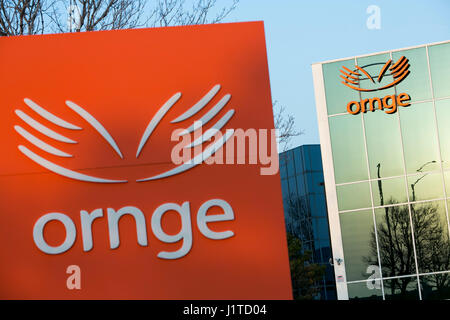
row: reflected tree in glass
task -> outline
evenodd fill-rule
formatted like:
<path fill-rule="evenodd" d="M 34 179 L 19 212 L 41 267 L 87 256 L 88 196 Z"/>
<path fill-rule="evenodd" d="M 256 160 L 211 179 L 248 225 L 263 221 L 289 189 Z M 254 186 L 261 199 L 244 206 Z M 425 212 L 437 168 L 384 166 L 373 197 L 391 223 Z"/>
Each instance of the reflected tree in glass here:
<path fill-rule="evenodd" d="M 392 206 L 377 210 L 377 231 L 382 271 L 383 277 L 391 277 L 416 273 L 415 272 L 414 251 L 413 246 L 408 207 L 406 206 Z M 405 295 L 412 278 L 408 277 L 407 278 L 393 279 L 384 284 L 391 290 L 392 295 L 398 290 Z M 372 230 L 370 244 L 371 252 L 369 256 L 364 259 L 370 264 L 379 264 L 376 239 L 375 231 Z M 397 204 L 395 200 L 391 198 L 387 201 L 386 205 L 392 205 Z"/>
<path fill-rule="evenodd" d="M 382 208 L 383 212 L 377 211 L 377 233 L 383 277 L 392 277 L 416 273 L 414 257 L 414 250 L 409 215 L 409 210 L 407 206 L 394 206 Z M 438 213 L 439 207 L 434 203 L 426 203 L 419 206 L 415 205 L 411 206 L 411 210 L 413 223 L 417 260 L 421 273 L 450 270 L 450 252 L 448 242 L 447 226 L 442 223 Z M 388 293 L 394 295 L 396 292 L 406 296 L 409 291 L 408 287 L 415 277 L 405 277 L 392 279 L 385 281 L 385 287 Z M 431 275 L 428 281 L 434 286 L 443 290 L 448 287 L 450 278 L 448 274 Z M 368 263 L 378 262 L 375 232 L 372 232 L 370 245 L 371 249 L 371 255 L 365 258 Z M 391 198 L 387 204 L 396 205 L 396 200 Z"/>
<path fill-rule="evenodd" d="M 372 230 L 370 244 L 371 252 L 369 256 L 364 258 L 368 264 L 379 264 L 376 237 L 378 235 L 378 245 L 383 277 L 393 277 L 412 274 L 416 273 L 414 254 L 414 247 L 408 206 L 395 206 L 400 202 L 392 196 L 386 201 L 383 190 L 383 181 L 378 179 L 377 184 L 380 201 L 380 205 L 385 207 L 376 210 L 377 235 Z M 411 212 L 414 230 L 415 246 L 418 266 L 421 273 L 450 270 L 450 253 L 447 224 L 443 222 L 442 215 L 443 211 L 439 211 L 439 205 L 433 202 L 411 205 Z M 405 295 L 410 292 L 411 282 L 414 278 L 406 277 L 397 279 L 391 279 L 384 282 L 387 292 L 393 295 L 400 292 L 400 296 Z M 448 287 L 450 278 L 448 274 L 439 274 L 428 277 L 427 282 L 443 290 Z M 381 164 L 378 164 L 377 177 L 381 179 Z M 420 183 L 420 177 L 415 183 Z"/>
<path fill-rule="evenodd" d="M 445 271 L 450 270 L 450 253 L 447 224 L 442 222 L 439 205 L 435 202 L 411 205 L 411 208 L 414 230 L 416 251 L 419 270 L 422 273 Z M 439 277 L 435 279 L 437 284 L 450 280 L 447 276 L 443 278 Z"/>
<path fill-rule="evenodd" d="M 450 285 L 449 281 L 450 273 L 442 273 L 440 274 L 436 274 L 425 276 L 420 276 L 420 280 L 422 295 L 423 300 L 437 300 L 450 299 Z"/>
<path fill-rule="evenodd" d="M 287 232 L 291 233 L 294 236 L 302 241 L 309 241 L 314 238 L 313 229 L 311 218 L 311 214 L 309 204 L 307 198 L 304 196 L 293 196 L 292 194 L 288 201 L 287 213 L 289 218 L 286 223 Z"/>
<path fill-rule="evenodd" d="M 293 292 L 294 299 L 299 300 L 306 300 L 318 298 L 321 288 L 319 282 L 323 282 L 326 266 L 314 263 L 312 252 L 314 252 L 314 237 L 313 228 L 311 220 L 311 212 L 307 197 L 303 196 L 295 196 L 291 194 L 288 201 L 287 212 L 288 218 L 286 224 L 290 267 Z M 311 250 L 307 250 L 304 245 L 305 241 L 311 241 L 312 245 Z"/>

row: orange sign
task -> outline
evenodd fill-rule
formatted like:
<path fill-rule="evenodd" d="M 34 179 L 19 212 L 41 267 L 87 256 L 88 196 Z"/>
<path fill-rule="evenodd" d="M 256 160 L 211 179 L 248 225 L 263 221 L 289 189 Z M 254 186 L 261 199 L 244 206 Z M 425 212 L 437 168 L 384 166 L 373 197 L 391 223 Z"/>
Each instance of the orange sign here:
<path fill-rule="evenodd" d="M 390 59 L 385 63 L 373 63 L 368 65 L 362 66 L 355 65 L 355 69 L 351 70 L 343 65 L 339 77 L 343 79 L 341 83 L 354 90 L 361 92 L 360 95 L 365 92 L 370 92 L 382 90 L 392 87 L 404 80 L 410 73 L 409 68 L 410 67 L 409 60 L 404 55 L 395 63 Z M 350 101 L 347 105 L 347 112 L 354 115 L 361 113 L 359 112 L 375 111 L 376 109 L 383 110 L 388 114 L 396 113 L 398 106 L 406 107 L 410 105 L 410 96 L 404 92 L 397 95 L 387 95 L 381 99 L 377 97 L 362 99 L 360 102 L 356 101 Z M 376 67 L 382 65 L 378 73 L 372 75 L 365 69 Z M 386 84 L 381 84 L 382 80 L 385 76 L 390 77 L 393 79 Z"/>
<path fill-rule="evenodd" d="M 233 138 L 234 129 L 274 129 L 263 25 L 261 22 L 82 33 L 73 34 L 0 38 L 0 81 L 3 90 L 0 99 L 0 132 L 2 137 L 0 223 L 0 299 L 288 299 L 292 298 L 279 174 L 261 175 L 261 165 L 207 163 L 208 159 L 223 149 Z M 192 134 L 194 141 L 181 147 L 192 152 L 190 161 L 175 164 L 172 152 L 181 139 Z M 199 122 L 202 130 L 215 129 L 196 136 Z M 224 132 L 219 140 L 215 132 Z M 226 149 L 226 157 L 234 156 Z"/>

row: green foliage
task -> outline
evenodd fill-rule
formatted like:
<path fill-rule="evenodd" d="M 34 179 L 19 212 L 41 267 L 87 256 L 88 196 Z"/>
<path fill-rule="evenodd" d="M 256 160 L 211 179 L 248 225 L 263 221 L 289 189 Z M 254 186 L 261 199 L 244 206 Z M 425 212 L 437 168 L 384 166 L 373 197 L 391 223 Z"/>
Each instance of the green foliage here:
<path fill-rule="evenodd" d="M 321 280 L 325 273 L 325 266 L 311 263 L 311 251 L 303 250 L 301 240 L 290 233 L 287 234 L 288 249 L 292 283 L 294 299 L 297 300 L 312 300 L 319 293 L 319 289 L 316 283 Z"/>

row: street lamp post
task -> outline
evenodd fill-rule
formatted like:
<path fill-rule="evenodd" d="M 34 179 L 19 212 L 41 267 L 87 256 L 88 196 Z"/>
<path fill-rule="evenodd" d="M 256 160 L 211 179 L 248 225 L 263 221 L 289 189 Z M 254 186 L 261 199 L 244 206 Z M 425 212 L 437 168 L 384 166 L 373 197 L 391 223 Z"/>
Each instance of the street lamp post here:
<path fill-rule="evenodd" d="M 416 200 L 415 191 L 415 185 L 427 175 L 430 173 L 426 173 L 419 178 L 413 183 L 411 184 L 412 194 L 412 201 L 414 202 Z M 435 159 L 424 164 L 418 169 L 415 171 L 420 172 L 422 172 L 422 169 L 427 165 L 432 163 L 436 163 Z"/>

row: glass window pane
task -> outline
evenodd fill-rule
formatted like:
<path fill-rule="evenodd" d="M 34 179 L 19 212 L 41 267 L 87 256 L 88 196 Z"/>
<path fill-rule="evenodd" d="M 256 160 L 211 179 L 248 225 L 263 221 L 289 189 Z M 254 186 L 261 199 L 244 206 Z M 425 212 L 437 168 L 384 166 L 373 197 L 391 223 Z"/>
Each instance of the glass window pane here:
<path fill-rule="evenodd" d="M 446 43 L 430 46 L 428 47 L 430 64 L 431 74 L 433 85 L 434 94 L 435 98 L 446 97 L 450 97 L 450 86 L 448 85 L 450 82 L 450 43 Z"/>
<path fill-rule="evenodd" d="M 331 281 L 334 282 L 334 268 L 329 263 L 330 259 L 332 259 L 331 245 L 329 241 L 326 241 L 322 240 L 322 255 L 326 264 L 326 278 L 327 282 Z"/>
<path fill-rule="evenodd" d="M 307 194 L 309 194 L 313 193 L 315 188 L 312 175 L 311 173 L 307 173 L 306 175 L 305 173 L 306 182 L 305 180 L 306 186 L 306 190 Z"/>
<path fill-rule="evenodd" d="M 311 170 L 323 172 L 322 166 L 322 163 L 320 145 L 310 145 L 306 150 L 307 150 L 308 158 L 310 162 Z"/>
<path fill-rule="evenodd" d="M 367 273 L 367 268 L 377 263 L 370 258 L 376 247 L 373 242 L 374 236 L 374 231 L 372 210 L 361 210 L 363 211 L 340 213 L 340 218 L 341 230 L 344 254 L 344 260 L 346 271 L 347 281 L 366 280 L 371 275 Z"/>
<path fill-rule="evenodd" d="M 377 285 L 380 280 L 375 280 L 377 281 L 370 282 L 351 283 L 347 285 L 348 289 L 349 299 L 352 300 L 382 300 L 382 294 L 381 285 Z M 375 286 L 373 282 L 377 282 Z"/>
<path fill-rule="evenodd" d="M 450 273 L 444 273 L 442 274 L 435 274 L 426 276 L 422 276 L 419 278 L 420 280 L 422 299 L 425 300 L 446 300 L 450 299 Z"/>
<path fill-rule="evenodd" d="M 284 197 L 285 196 L 289 194 L 289 192 L 287 183 L 287 179 L 282 179 L 281 182 L 282 193 Z"/>
<path fill-rule="evenodd" d="M 288 180 L 284 179 L 280 181 L 282 182 L 281 183 L 283 202 L 283 206 L 285 213 L 287 212 L 289 200 L 289 194 L 287 181 Z"/>
<path fill-rule="evenodd" d="M 324 182 L 323 173 L 321 172 L 314 172 L 311 174 L 313 183 L 311 190 L 313 192 L 317 194 L 321 193 L 322 195 L 324 192 L 324 186 L 322 185 Z"/>
<path fill-rule="evenodd" d="M 320 219 L 316 219 L 317 223 L 317 228 L 315 237 L 321 239 L 328 239 L 329 237 L 328 222 L 326 218 L 318 218 Z"/>
<path fill-rule="evenodd" d="M 372 181 L 372 190 L 373 196 L 374 206 L 380 206 L 399 203 L 407 203 L 407 198 L 405 184 L 405 180 L 402 176 L 402 178 L 398 178 L 381 180 Z"/>
<path fill-rule="evenodd" d="M 359 95 L 357 91 L 347 87 L 340 82 L 344 80 L 339 75 L 343 75 L 339 70 L 345 71 L 342 66 L 344 66 L 352 71 L 355 67 L 355 62 L 353 58 L 348 60 L 335 62 L 331 63 L 323 64 L 324 83 L 327 105 L 328 114 L 331 115 L 341 113 L 346 113 L 346 107 L 348 102 L 353 101 L 359 101 Z"/>
<path fill-rule="evenodd" d="M 319 194 L 315 196 L 316 201 L 316 205 L 317 211 L 313 213 L 315 216 L 322 217 L 327 217 L 326 204 L 326 200 L 324 194 Z"/>
<path fill-rule="evenodd" d="M 384 86 L 389 84 L 393 82 L 393 78 L 388 72 L 383 76 L 381 82 L 378 81 L 378 77 L 380 72 L 385 64 L 390 58 L 390 54 L 380 54 L 372 56 L 357 58 L 358 65 L 368 73 L 374 81 L 371 81 L 367 76 L 363 75 L 362 80 L 359 87 L 366 89 L 376 89 Z M 368 99 L 376 97 L 381 98 L 387 95 L 394 95 L 395 93 L 394 87 L 390 87 L 381 91 L 361 92 L 361 99 Z"/>
<path fill-rule="evenodd" d="M 400 206 L 387 207 L 375 209 L 375 215 L 377 226 L 377 232 L 382 271 L 384 277 L 389 277 L 413 274 L 416 272 L 414 254 L 412 235 L 412 231 L 410 225 L 410 219 L 408 205 Z M 373 251 L 371 260 L 378 259 Z M 371 242 L 373 247 L 375 247 L 375 240 L 373 236 Z"/>
<path fill-rule="evenodd" d="M 297 197 L 297 190 L 296 179 L 295 177 L 292 177 L 288 178 L 288 184 L 289 188 L 290 196 L 291 199 Z"/>
<path fill-rule="evenodd" d="M 306 171 L 310 171 L 314 170 L 313 167 L 314 166 L 313 159 L 313 153 L 315 149 L 314 149 L 312 145 L 305 145 L 301 147 L 302 155 L 303 155 L 304 169 Z"/>
<path fill-rule="evenodd" d="M 302 174 L 301 174 L 296 177 L 297 181 L 298 194 L 301 198 L 302 197 L 306 195 L 305 182 L 305 176 Z"/>
<path fill-rule="evenodd" d="M 315 244 L 313 253 L 312 255 L 314 264 L 315 263 L 321 263 L 322 261 L 322 259 L 320 247 L 317 247 Z"/>
<path fill-rule="evenodd" d="M 408 59 L 410 73 L 401 82 L 396 85 L 397 94 L 406 93 L 410 95 L 412 102 L 432 99 L 428 65 L 425 47 L 421 47 L 402 51 L 393 52 L 392 56 L 393 63 L 397 62 L 403 55 Z"/>
<path fill-rule="evenodd" d="M 417 277 L 415 276 L 413 277 L 396 278 L 383 281 L 385 296 L 385 300 L 418 300 L 419 298 L 417 282 Z"/>
<path fill-rule="evenodd" d="M 450 140 L 450 99 L 443 100 L 439 100 L 435 102 L 437 117 L 439 132 L 440 146 L 441 150 L 442 164 L 444 168 L 450 168 L 450 143 L 448 143 Z"/>
<path fill-rule="evenodd" d="M 312 250 L 312 242 L 304 242 L 303 245 L 304 249 L 310 251 Z"/>
<path fill-rule="evenodd" d="M 432 103 L 421 103 L 414 104 L 407 108 L 400 109 L 400 117 L 407 173 L 416 173 L 420 168 L 424 171 L 440 170 L 439 159 L 439 154 L 437 142 L 437 132 L 435 122 L 435 117 Z"/>
<path fill-rule="evenodd" d="M 450 245 L 448 235 L 448 227 L 444 201 L 436 201 L 417 204 L 412 205 L 411 209 L 414 227 L 414 233 L 416 250 L 418 267 L 420 273 L 426 273 L 450 270 Z"/>
<path fill-rule="evenodd" d="M 309 202 L 311 210 L 311 217 L 316 217 L 317 215 L 318 208 L 317 207 L 317 203 L 316 196 L 313 194 L 308 196 L 309 200 Z"/>
<path fill-rule="evenodd" d="M 300 148 L 297 148 L 292 150 L 293 157 L 295 162 L 295 169 L 297 174 L 305 171 L 303 160 L 301 156 L 301 152 Z"/>
<path fill-rule="evenodd" d="M 298 198 L 291 198 L 286 204 L 284 209 L 288 216 L 291 221 L 292 227 L 287 231 L 292 233 L 299 238 L 303 240 L 306 239 L 313 239 L 313 233 L 312 224 L 310 218 L 310 212 L 308 204 L 305 198 Z"/>
<path fill-rule="evenodd" d="M 365 180 L 368 180 L 368 173 L 363 136 L 361 116 L 357 115 L 348 115 L 338 116 L 329 118 L 329 122 L 334 166 L 336 183 L 340 183 Z"/>
<path fill-rule="evenodd" d="M 361 183 L 349 184 L 338 186 L 336 187 L 337 193 L 338 203 L 338 207 L 340 211 L 346 210 L 350 210 L 364 208 L 368 208 L 372 206 L 371 203 L 369 184 L 369 182 L 363 182 Z"/>
<path fill-rule="evenodd" d="M 418 175 L 408 176 L 408 184 L 410 201 L 412 202 L 422 200 L 429 200 L 441 198 L 444 198 L 444 192 L 442 182 L 442 178 L 441 173 L 424 173 Z"/>
<path fill-rule="evenodd" d="M 447 198 L 450 198 L 450 171 L 444 171 L 444 175 L 445 183 L 446 194 Z"/>
<path fill-rule="evenodd" d="M 295 170 L 294 163 L 293 154 L 291 151 L 287 151 L 289 152 L 286 152 L 286 159 L 287 171 L 287 175 L 290 177 L 295 175 Z"/>
<path fill-rule="evenodd" d="M 286 177 L 286 168 L 287 167 L 284 166 L 280 167 L 280 177 L 281 179 L 285 179 Z"/>
<path fill-rule="evenodd" d="M 383 112 L 372 112 L 364 115 L 365 128 L 366 134 L 367 148 L 371 178 L 398 176 L 404 174 L 404 168 L 399 121 L 398 118 L 398 114 L 387 114 Z"/>

